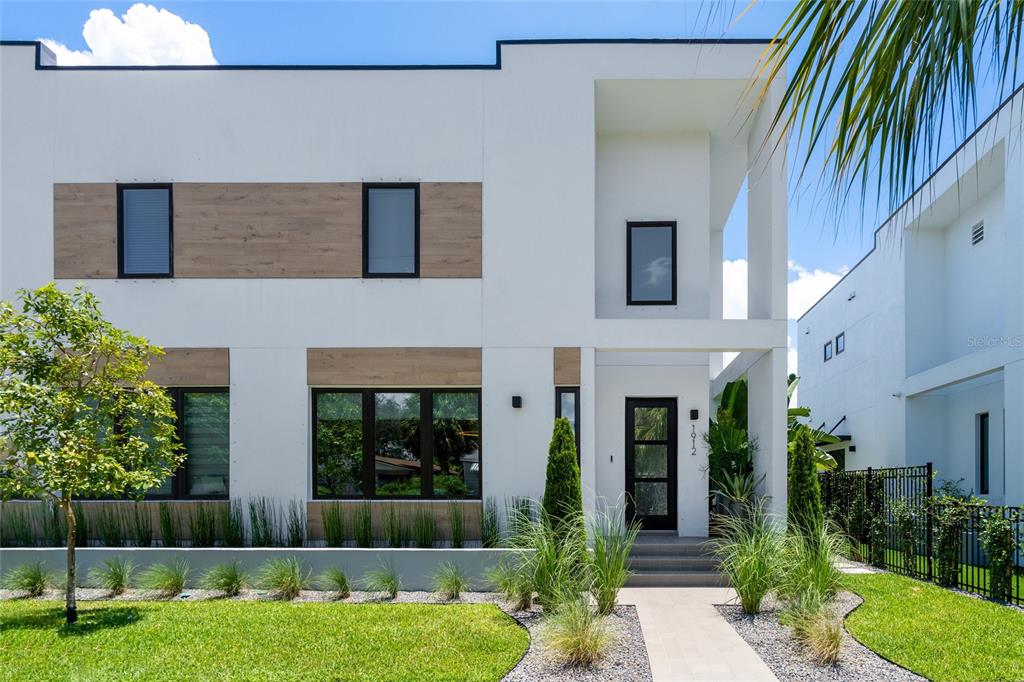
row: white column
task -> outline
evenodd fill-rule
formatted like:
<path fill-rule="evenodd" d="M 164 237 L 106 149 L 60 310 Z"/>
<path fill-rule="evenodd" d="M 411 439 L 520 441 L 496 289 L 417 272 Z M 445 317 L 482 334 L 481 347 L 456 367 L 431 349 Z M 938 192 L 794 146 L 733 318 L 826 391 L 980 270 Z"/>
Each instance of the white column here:
<path fill-rule="evenodd" d="M 1024 506 L 1024 360 L 1020 360 L 1004 366 L 1004 423 L 1005 504 L 1012 506 Z"/>
<path fill-rule="evenodd" d="M 588 516 L 595 512 L 597 492 L 596 459 L 597 455 L 596 444 L 596 352 L 594 348 L 582 347 L 580 351 L 581 368 L 580 381 L 580 403 L 579 407 L 580 417 L 580 457 L 581 477 L 584 511 Z"/>
<path fill-rule="evenodd" d="M 724 249 L 723 245 L 724 235 L 724 230 L 711 230 L 710 237 L 710 254 L 709 258 L 710 280 L 710 302 L 709 319 L 723 319 L 723 257 Z M 712 352 L 709 359 L 710 371 L 710 377 L 713 378 L 719 374 L 724 366 L 724 354 L 720 352 Z"/>
<path fill-rule="evenodd" d="M 787 480 L 786 371 L 786 348 L 780 347 L 768 351 L 748 369 L 748 428 L 750 436 L 757 439 L 758 448 L 754 458 L 755 477 L 766 476 L 759 492 L 771 498 L 770 508 L 777 514 L 784 515 L 786 510 Z"/>

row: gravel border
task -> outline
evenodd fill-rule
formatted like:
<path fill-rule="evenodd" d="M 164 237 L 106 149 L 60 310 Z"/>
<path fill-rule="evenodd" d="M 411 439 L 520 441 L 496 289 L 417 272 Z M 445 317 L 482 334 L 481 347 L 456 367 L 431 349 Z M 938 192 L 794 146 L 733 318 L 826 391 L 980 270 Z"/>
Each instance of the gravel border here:
<path fill-rule="evenodd" d="M 757 615 L 745 615 L 739 605 L 716 605 L 716 609 L 737 632 L 759 655 L 780 680 L 807 682 L 831 681 L 850 682 L 901 682 L 924 681 L 924 678 L 881 657 L 854 639 L 844 627 L 841 658 L 837 663 L 827 666 L 816 665 L 805 653 L 801 644 L 793 637 L 791 629 L 778 622 L 779 608 L 777 604 L 767 603 L 768 608 Z M 844 617 L 863 602 L 856 594 L 845 592 L 837 596 L 836 605 Z"/>
<path fill-rule="evenodd" d="M 565 667 L 542 648 L 544 640 L 542 610 L 536 606 L 526 611 L 513 611 L 498 593 L 486 592 L 463 592 L 458 600 L 449 601 L 432 592 L 418 591 L 401 591 L 393 601 L 381 593 L 353 591 L 348 598 L 339 601 L 335 592 L 310 590 L 301 592 L 294 602 L 385 603 L 470 604 L 487 603 L 496 605 L 529 633 L 530 643 L 525 655 L 504 679 L 513 682 L 540 680 L 551 682 L 566 682 L 580 680 L 595 682 L 653 682 L 643 634 L 635 606 L 619 604 L 607 618 L 613 641 L 605 655 L 590 668 Z M 105 601 L 204 601 L 213 599 L 231 601 L 267 601 L 277 599 L 275 594 L 265 590 L 245 590 L 238 597 L 227 598 L 219 591 L 187 588 L 181 595 L 169 598 L 150 590 L 131 589 L 115 597 L 103 589 L 78 587 L 76 591 L 76 598 L 82 602 Z M 28 598 L 24 592 L 0 589 L 0 600 Z M 38 599 L 64 600 L 64 591 L 51 589 Z"/>

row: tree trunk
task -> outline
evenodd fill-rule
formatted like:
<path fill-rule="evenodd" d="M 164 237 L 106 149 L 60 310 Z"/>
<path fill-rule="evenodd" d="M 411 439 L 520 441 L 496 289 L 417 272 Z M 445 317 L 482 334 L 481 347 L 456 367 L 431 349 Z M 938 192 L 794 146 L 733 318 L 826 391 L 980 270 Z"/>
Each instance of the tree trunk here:
<path fill-rule="evenodd" d="M 66 563 L 67 567 L 66 578 L 66 623 L 71 624 L 77 622 L 76 589 L 76 556 L 75 552 L 76 542 L 76 520 L 69 496 L 65 496 L 60 503 L 65 513 L 67 529 L 67 556 Z"/>

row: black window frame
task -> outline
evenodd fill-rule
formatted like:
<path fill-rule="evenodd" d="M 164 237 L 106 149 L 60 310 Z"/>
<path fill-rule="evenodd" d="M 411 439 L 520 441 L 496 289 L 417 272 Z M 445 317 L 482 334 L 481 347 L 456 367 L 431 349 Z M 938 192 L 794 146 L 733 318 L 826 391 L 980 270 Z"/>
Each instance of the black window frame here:
<path fill-rule="evenodd" d="M 186 459 L 170 478 L 171 484 L 171 493 L 166 495 L 153 493 L 147 493 L 144 499 L 161 500 L 228 500 L 230 496 L 230 453 L 228 464 L 228 488 L 223 495 L 188 495 L 187 490 L 187 469 L 189 461 L 188 454 L 186 449 Z M 184 431 L 184 406 L 183 395 L 187 393 L 222 393 L 230 395 L 229 387 L 195 387 L 176 386 L 163 388 L 171 397 L 176 417 L 175 428 L 177 440 L 185 448 Z M 228 434 L 230 444 L 230 413 L 229 411 Z"/>
<path fill-rule="evenodd" d="M 311 498 L 315 500 L 483 500 L 483 468 L 484 464 L 483 441 L 482 390 L 478 388 L 460 387 L 405 388 L 400 387 L 346 388 L 312 387 L 311 392 Z M 376 493 L 376 482 L 373 463 L 375 411 L 374 395 L 379 393 L 417 393 L 420 397 L 420 441 L 421 489 L 419 495 L 381 495 Z M 478 443 L 480 487 L 477 493 L 458 496 L 433 494 L 433 469 L 434 459 L 433 426 L 433 397 L 434 393 L 462 393 L 475 394 L 477 399 L 477 418 L 480 425 L 480 434 Z M 363 442 L 362 493 L 353 495 L 319 495 L 317 481 L 317 396 L 322 394 L 356 394 L 362 396 L 362 432 Z"/>
<path fill-rule="evenodd" d="M 677 242 L 678 232 L 677 221 L 626 221 L 626 306 L 677 306 L 678 274 Z M 633 228 L 651 228 L 654 227 L 671 227 L 671 252 L 672 268 L 671 283 L 672 287 L 671 299 L 654 301 L 648 300 L 634 300 L 632 293 L 632 234 Z"/>
<path fill-rule="evenodd" d="M 845 351 L 845 332 L 842 332 L 836 336 L 835 341 L 835 355 L 837 356 Z"/>
<path fill-rule="evenodd" d="M 575 439 L 578 462 L 581 460 L 580 439 L 580 386 L 555 386 L 555 419 L 559 418 L 563 416 L 561 408 L 561 396 L 565 393 L 570 393 L 574 395 L 574 422 Z"/>
<path fill-rule="evenodd" d="M 117 201 L 117 241 L 118 279 L 141 279 L 174 278 L 174 219 L 173 196 L 173 183 L 118 183 L 116 187 Z M 124 191 L 137 189 L 166 189 L 168 193 L 168 271 L 164 273 L 126 273 L 124 269 Z"/>
<path fill-rule="evenodd" d="M 362 188 L 362 267 L 364 279 L 415 279 L 420 278 L 421 235 L 420 226 L 420 183 L 363 183 Z M 369 241 L 370 235 L 369 194 L 372 189 L 414 189 L 414 271 L 410 273 L 375 273 L 369 271 Z"/>
<path fill-rule="evenodd" d="M 824 344 L 823 351 L 824 362 L 830 361 L 833 357 L 833 342 L 831 339 Z"/>
<path fill-rule="evenodd" d="M 990 494 L 991 454 L 991 420 L 988 412 L 981 412 L 976 415 L 977 431 L 978 463 L 978 472 L 979 478 L 978 482 L 979 494 L 984 495 Z"/>

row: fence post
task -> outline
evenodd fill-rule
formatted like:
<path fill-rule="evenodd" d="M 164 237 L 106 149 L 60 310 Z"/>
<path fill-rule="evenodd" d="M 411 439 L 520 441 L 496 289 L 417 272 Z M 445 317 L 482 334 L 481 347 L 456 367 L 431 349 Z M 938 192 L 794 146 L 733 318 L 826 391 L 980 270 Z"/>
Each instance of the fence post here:
<path fill-rule="evenodd" d="M 924 506 L 926 517 L 926 536 L 927 578 L 929 582 L 933 582 L 932 519 L 933 472 L 933 465 L 931 461 L 926 464 L 926 497 Z"/>

